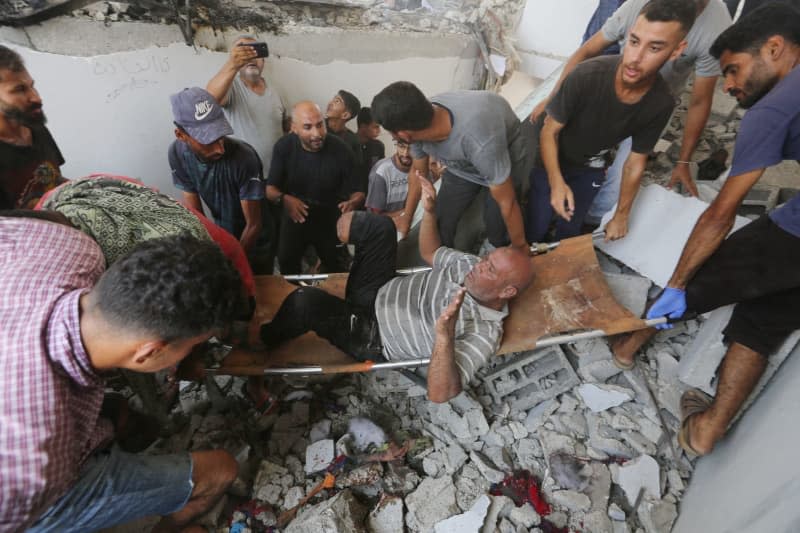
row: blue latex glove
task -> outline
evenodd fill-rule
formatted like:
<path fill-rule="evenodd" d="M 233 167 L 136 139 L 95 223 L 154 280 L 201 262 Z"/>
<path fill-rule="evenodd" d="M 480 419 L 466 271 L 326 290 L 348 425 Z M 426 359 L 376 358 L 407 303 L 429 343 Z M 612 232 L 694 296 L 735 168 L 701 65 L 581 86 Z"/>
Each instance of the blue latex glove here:
<path fill-rule="evenodd" d="M 666 317 L 673 319 L 681 318 L 687 309 L 686 298 L 686 291 L 681 289 L 667 287 L 647 312 L 647 319 Z M 669 329 L 673 327 L 673 324 L 664 323 L 653 326 L 658 329 Z"/>

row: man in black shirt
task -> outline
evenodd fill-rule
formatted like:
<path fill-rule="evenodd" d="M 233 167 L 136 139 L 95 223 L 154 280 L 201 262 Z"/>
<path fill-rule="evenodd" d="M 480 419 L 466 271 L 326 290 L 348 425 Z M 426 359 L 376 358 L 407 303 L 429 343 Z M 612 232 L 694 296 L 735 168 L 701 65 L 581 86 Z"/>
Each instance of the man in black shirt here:
<path fill-rule="evenodd" d="M 357 134 L 361 147 L 362 159 L 369 173 L 377 161 L 385 158 L 385 145 L 377 138 L 380 134 L 380 125 L 373 119 L 371 111 L 369 107 L 362 107 L 357 116 Z"/>
<path fill-rule="evenodd" d="M 46 118 L 42 110 L 42 102 L 22 59 L 15 51 L 0 44 L 0 209 L 32 208 L 45 192 L 66 181 L 59 172 L 64 160 L 54 140 L 45 125 Z"/>
<path fill-rule="evenodd" d="M 292 111 L 291 133 L 283 137 L 275 144 L 266 189 L 267 199 L 283 207 L 280 225 L 278 247 L 278 258 L 282 275 L 300 273 L 300 263 L 304 250 L 309 244 L 313 245 L 326 271 L 334 272 L 343 270 L 336 248 L 338 241 L 336 233 L 336 222 L 340 214 L 354 210 L 364 202 L 365 192 L 355 176 L 352 151 L 337 137 L 328 135 L 322 114 L 318 106 L 312 102 L 304 101 L 295 105 Z"/>

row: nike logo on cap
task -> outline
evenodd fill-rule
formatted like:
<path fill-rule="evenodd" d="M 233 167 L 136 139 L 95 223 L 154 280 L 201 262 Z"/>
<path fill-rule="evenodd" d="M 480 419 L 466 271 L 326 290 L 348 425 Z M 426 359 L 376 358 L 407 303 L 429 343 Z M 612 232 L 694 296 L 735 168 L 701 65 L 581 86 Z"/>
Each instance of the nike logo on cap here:
<path fill-rule="evenodd" d="M 213 104 L 207 100 L 205 100 L 196 104 L 195 105 L 195 114 L 194 116 L 196 120 L 202 120 L 210 114 L 213 109 Z"/>

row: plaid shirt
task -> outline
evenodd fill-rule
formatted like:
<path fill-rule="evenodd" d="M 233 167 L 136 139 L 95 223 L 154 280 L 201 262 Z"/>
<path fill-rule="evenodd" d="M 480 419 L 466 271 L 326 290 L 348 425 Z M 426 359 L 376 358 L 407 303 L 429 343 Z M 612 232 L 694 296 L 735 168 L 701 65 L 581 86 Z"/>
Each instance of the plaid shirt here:
<path fill-rule="evenodd" d="M 96 282 L 103 271 L 105 262 L 100 248 L 88 237 L 76 230 L 57 224 L 30 219 L 0 217 L 0 532 L 23 531 L 65 493 L 76 478 L 80 468 L 91 452 L 111 436 L 111 425 L 98 417 L 104 394 L 103 379 L 94 372 L 81 340 L 80 332 L 79 297 Z"/>

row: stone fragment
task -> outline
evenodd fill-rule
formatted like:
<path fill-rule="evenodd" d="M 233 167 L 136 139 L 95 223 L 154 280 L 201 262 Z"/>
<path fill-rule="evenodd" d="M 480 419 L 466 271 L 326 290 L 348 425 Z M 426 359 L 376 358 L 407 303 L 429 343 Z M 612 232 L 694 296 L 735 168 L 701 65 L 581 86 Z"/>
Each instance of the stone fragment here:
<path fill-rule="evenodd" d="M 589 509 L 591 505 L 591 502 L 588 496 L 579 492 L 571 490 L 559 490 L 553 492 L 551 495 L 551 503 L 552 503 L 573 512 L 578 511 L 585 511 Z"/>
<path fill-rule="evenodd" d="M 588 488 L 584 491 L 589 497 L 592 503 L 591 510 L 595 511 L 599 510 L 604 511 L 607 509 L 610 493 L 612 481 L 609 469 L 606 465 L 598 462 L 594 462 L 590 464 L 591 471 Z"/>
<path fill-rule="evenodd" d="M 605 512 L 597 510 L 595 511 L 591 511 L 585 514 L 581 520 L 583 531 L 595 533 L 613 533 L 613 527 L 612 522 Z"/>
<path fill-rule="evenodd" d="M 677 517 L 677 510 L 675 504 L 664 500 L 661 501 L 643 500 L 637 510 L 637 515 L 641 524 L 644 528 L 646 533 L 660 533 L 666 531 L 671 531 L 673 523 Z"/>
<path fill-rule="evenodd" d="M 486 516 L 481 533 L 494 533 L 500 518 L 506 517 L 514 506 L 513 500 L 505 496 L 490 496 L 491 500 L 491 504 L 487 513 Z"/>
<path fill-rule="evenodd" d="M 509 519 L 518 527 L 522 527 L 527 530 L 539 524 L 541 520 L 541 518 L 531 504 L 527 502 L 521 506 L 513 508 L 509 514 Z"/>
<path fill-rule="evenodd" d="M 338 532 L 367 533 L 363 522 L 367 511 L 355 498 L 349 489 L 345 489 L 331 498 L 313 506 L 302 509 L 300 513 L 288 526 L 284 531 L 288 533 L 305 533 L 329 531 Z"/>
<path fill-rule="evenodd" d="M 445 471 L 450 474 L 454 473 L 462 467 L 467 460 L 468 456 L 461 446 L 455 444 L 447 447 L 443 452 L 445 463 Z"/>
<path fill-rule="evenodd" d="M 477 499 L 473 506 L 467 512 L 453 516 L 437 523 L 434 528 L 434 533 L 478 533 L 483 525 L 486 515 L 491 503 L 489 496 L 484 495 Z"/>
<path fill-rule="evenodd" d="M 396 533 L 402 531 L 404 527 L 403 504 L 402 497 L 390 495 L 384 493 L 380 500 L 375 507 L 370 513 L 367 519 L 367 527 L 371 533 Z"/>
<path fill-rule="evenodd" d="M 621 466 L 611 465 L 612 478 L 623 490 L 630 505 L 633 506 L 638 498 L 639 492 L 643 490 L 645 495 L 656 499 L 660 499 L 660 469 L 656 460 L 652 457 L 648 455 L 643 455 L 627 462 Z"/>
<path fill-rule="evenodd" d="M 325 469 L 334 460 L 335 445 L 333 439 L 324 439 L 311 444 L 306 450 L 305 473 L 311 473 L 318 472 Z"/>
<path fill-rule="evenodd" d="M 305 490 L 301 487 L 292 487 L 287 491 L 283 501 L 283 509 L 290 509 L 294 507 L 299 504 L 299 503 L 305 495 Z"/>
<path fill-rule="evenodd" d="M 382 479 L 384 471 L 382 463 L 378 462 L 373 462 L 362 465 L 336 478 L 336 488 L 341 488 L 372 485 L 378 482 Z"/>
<path fill-rule="evenodd" d="M 703 322 L 694 338 L 687 347 L 678 365 L 678 378 L 687 385 L 698 388 L 709 394 L 714 394 L 716 387 L 714 383 L 717 368 L 725 354 L 727 348 L 723 340 L 722 332 L 729 321 L 733 310 L 733 305 L 718 308 L 710 312 L 707 319 Z"/>
<path fill-rule="evenodd" d="M 550 399 L 540 403 L 528 411 L 524 424 L 525 428 L 531 433 L 535 433 L 548 417 L 550 417 L 558 408 L 560 404 L 557 399 Z"/>
<path fill-rule="evenodd" d="M 650 287 L 653 283 L 648 279 L 641 276 L 634 275 L 605 273 L 604 276 L 614 298 L 619 303 L 631 312 L 634 316 L 639 317 L 643 315 Z"/>
<path fill-rule="evenodd" d="M 619 434 L 608 425 L 604 423 L 600 417 L 592 413 L 587 413 L 587 421 L 589 428 L 589 439 L 588 443 L 590 447 L 612 457 L 628 459 L 632 458 L 634 454 L 630 447 L 618 439 Z"/>
<path fill-rule="evenodd" d="M 309 442 L 312 444 L 316 442 L 329 437 L 331 428 L 331 420 L 327 419 L 322 419 L 314 424 L 311 428 L 309 434 Z"/>
<path fill-rule="evenodd" d="M 667 473 L 667 478 L 670 492 L 678 496 L 684 491 L 685 485 L 678 471 L 676 470 L 669 470 Z"/>
<path fill-rule="evenodd" d="M 537 439 L 527 438 L 517 441 L 515 450 L 517 457 L 517 461 L 519 465 L 526 469 L 531 469 L 529 465 L 538 464 L 537 458 L 543 457 L 543 451 L 541 445 Z"/>
<path fill-rule="evenodd" d="M 554 453 L 549 456 L 548 460 L 550 468 L 550 475 L 560 488 L 581 491 L 586 488 L 589 482 L 589 478 L 584 471 L 584 463 L 576 458 L 572 455 L 563 453 Z"/>
<path fill-rule="evenodd" d="M 352 435 L 354 444 L 357 450 L 362 451 L 366 450 L 372 445 L 379 446 L 388 441 L 385 432 L 379 426 L 369 419 L 361 417 L 353 417 L 348 424 L 348 433 Z"/>
<path fill-rule="evenodd" d="M 504 473 L 498 469 L 496 465 L 492 463 L 492 461 L 480 452 L 472 451 L 469 456 L 472 462 L 479 470 L 484 477 L 491 483 L 501 483 L 505 477 Z"/>
<path fill-rule="evenodd" d="M 615 503 L 611 503 L 608 508 L 607 514 L 612 520 L 617 521 L 626 521 L 626 515 L 624 511 Z"/>
<path fill-rule="evenodd" d="M 569 455 L 575 455 L 575 443 L 573 439 L 568 436 L 546 430 L 541 430 L 539 433 L 539 440 L 542 446 L 544 453 L 549 456 L 556 452 L 563 452 Z"/>
<path fill-rule="evenodd" d="M 456 506 L 455 488 L 450 477 L 445 475 L 439 478 L 425 478 L 413 492 L 407 496 L 405 500 L 407 511 L 405 519 L 406 525 L 411 531 L 426 532 L 432 530 L 435 524 L 459 511 L 457 504 Z"/>
<path fill-rule="evenodd" d="M 253 483 L 253 497 L 260 500 L 268 502 L 275 505 L 279 505 L 281 501 L 280 497 L 282 490 L 279 479 L 288 474 L 288 469 L 267 460 L 263 460 L 260 464 Z"/>
<path fill-rule="evenodd" d="M 577 391 L 588 408 L 597 413 L 619 405 L 632 399 L 634 395 L 633 391 L 620 386 L 605 384 L 583 384 L 577 388 Z"/>
<path fill-rule="evenodd" d="M 420 482 L 420 478 L 416 471 L 405 465 L 401 464 L 396 464 L 389 462 L 386 466 L 386 470 L 384 475 L 383 482 L 386 492 L 393 494 L 398 494 L 404 496 L 414 490 Z"/>

